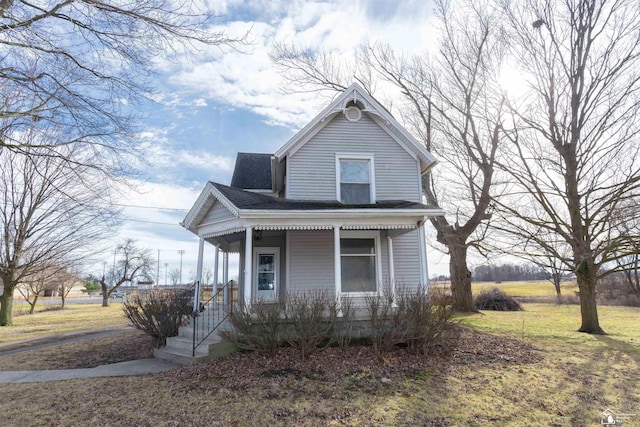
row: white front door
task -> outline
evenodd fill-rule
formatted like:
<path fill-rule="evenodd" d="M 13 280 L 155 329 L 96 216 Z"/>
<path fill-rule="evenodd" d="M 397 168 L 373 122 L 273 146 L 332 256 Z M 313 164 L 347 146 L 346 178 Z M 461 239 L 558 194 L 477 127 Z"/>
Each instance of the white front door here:
<path fill-rule="evenodd" d="M 279 257 L 280 249 L 276 247 L 258 247 L 254 249 L 254 280 L 255 302 L 275 302 L 277 297 L 279 277 Z"/>

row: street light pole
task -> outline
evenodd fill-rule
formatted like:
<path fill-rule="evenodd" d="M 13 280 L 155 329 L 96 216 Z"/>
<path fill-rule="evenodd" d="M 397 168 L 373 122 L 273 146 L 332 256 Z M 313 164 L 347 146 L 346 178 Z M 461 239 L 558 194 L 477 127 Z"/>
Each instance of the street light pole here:
<path fill-rule="evenodd" d="M 178 250 L 177 252 L 180 256 L 180 266 L 179 273 L 180 285 L 182 285 L 182 266 L 183 256 L 185 252 L 185 250 Z"/>

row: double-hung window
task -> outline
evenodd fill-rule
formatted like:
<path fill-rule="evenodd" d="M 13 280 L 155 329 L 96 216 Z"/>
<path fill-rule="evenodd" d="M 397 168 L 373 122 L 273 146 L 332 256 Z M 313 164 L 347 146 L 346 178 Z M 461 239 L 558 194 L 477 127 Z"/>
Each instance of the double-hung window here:
<path fill-rule="evenodd" d="M 367 155 L 358 155 L 338 154 L 336 157 L 337 183 L 336 190 L 339 202 L 346 204 L 370 204 L 375 203 L 375 194 L 374 173 L 373 156 Z"/>
<path fill-rule="evenodd" d="M 378 258 L 379 254 L 378 233 L 364 231 L 362 232 L 343 232 L 340 241 L 341 271 L 341 291 L 344 293 L 370 293 L 377 292 L 377 287 L 379 271 Z"/>

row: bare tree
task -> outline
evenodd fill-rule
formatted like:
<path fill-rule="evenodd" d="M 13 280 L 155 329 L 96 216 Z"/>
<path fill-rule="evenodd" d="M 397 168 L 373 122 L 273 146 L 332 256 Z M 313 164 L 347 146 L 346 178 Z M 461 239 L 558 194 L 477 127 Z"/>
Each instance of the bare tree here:
<path fill-rule="evenodd" d="M 450 272 L 454 309 L 463 312 L 475 311 L 471 289 L 471 273 L 467 265 L 468 248 L 481 250 L 491 213 L 491 199 L 498 196 L 495 186 L 495 165 L 498 145 L 502 140 L 503 101 L 502 92 L 497 78 L 503 58 L 504 45 L 498 20 L 489 11 L 488 6 L 469 1 L 456 2 L 455 9 L 448 0 L 439 0 L 435 3 L 441 36 L 440 48 L 432 55 L 406 57 L 396 53 L 387 46 L 379 44 L 364 47 L 357 60 L 357 65 L 344 67 L 326 53 L 314 55 L 307 50 L 281 44 L 276 46 L 272 54 L 272 60 L 283 68 L 296 89 L 321 88 L 328 90 L 345 90 L 353 76 L 344 70 L 356 72 L 356 77 L 371 93 L 376 82 L 391 83 L 397 91 L 399 101 L 394 107 L 409 128 L 442 162 L 435 171 L 423 176 L 423 191 L 427 204 L 442 206 L 449 215 L 430 219 L 437 233 L 437 241 L 445 246 L 450 256 Z"/>
<path fill-rule="evenodd" d="M 35 307 L 39 298 L 44 291 L 51 288 L 50 282 L 56 272 L 54 268 L 43 268 L 24 278 L 17 287 L 19 292 L 30 307 L 29 314 L 33 314 L 35 310 Z"/>
<path fill-rule="evenodd" d="M 168 271 L 168 273 L 169 279 L 172 285 L 177 285 L 180 279 L 180 271 L 178 268 L 174 268 Z"/>
<path fill-rule="evenodd" d="M 640 185 L 639 127 L 640 55 L 640 10 L 636 1 L 566 0 L 532 0 L 521 2 L 504 3 L 505 17 L 511 27 L 509 34 L 513 57 L 519 61 L 523 75 L 532 88 L 526 97 L 512 101 L 516 120 L 509 128 L 511 140 L 504 157 L 511 161 L 503 167 L 516 183 L 511 197 L 500 199 L 504 218 L 529 240 L 539 242 L 538 235 L 557 234 L 571 249 L 570 269 L 575 273 L 580 293 L 581 319 L 580 331 L 597 334 L 604 333 L 599 324 L 596 302 L 596 284 L 601 276 L 611 271 L 602 267 L 632 250 L 632 241 L 639 237 L 618 233 L 614 211 L 629 199 L 637 196 Z"/>
<path fill-rule="evenodd" d="M 109 225 L 113 225 L 114 213 L 108 208 L 109 187 L 96 176 L 94 168 L 79 166 L 70 169 L 67 162 L 55 157 L 45 156 L 26 157 L 12 152 L 4 152 L 0 158 L 0 278 L 4 285 L 4 292 L 0 299 L 0 326 L 12 325 L 13 292 L 18 284 L 52 266 L 61 265 L 68 261 L 80 259 L 90 247 L 91 243 L 103 237 Z M 73 159 L 75 154 L 73 149 L 60 147 L 65 158 Z M 25 142 L 31 136 L 24 134 Z M 53 131 L 50 137 L 56 137 Z"/>
<path fill-rule="evenodd" d="M 61 308 L 64 309 L 67 297 L 75 285 L 82 281 L 80 278 L 80 273 L 75 266 L 66 266 L 58 272 L 55 276 L 53 280 L 55 281 L 59 295 L 61 299 Z"/>
<path fill-rule="evenodd" d="M 134 129 L 137 104 L 151 93 L 150 78 L 159 57 L 169 57 L 190 51 L 199 44 L 235 47 L 246 43 L 246 35 L 235 38 L 228 37 L 222 32 L 208 29 L 215 18 L 214 13 L 187 1 L 157 0 L 140 0 L 128 2 L 105 2 L 98 0 L 29 2 L 9 0 L 0 3 L 0 148 L 29 155 L 64 156 L 57 148 L 69 145 L 82 145 L 91 156 L 84 158 L 67 158 L 73 162 L 91 163 L 94 167 L 112 171 L 127 168 L 122 157 L 134 153 L 132 136 Z M 52 127 L 60 130 L 59 139 L 38 138 L 36 146 L 25 143 L 20 134 L 27 129 L 45 134 Z"/>
<path fill-rule="evenodd" d="M 143 249 L 136 246 L 136 242 L 130 238 L 117 245 L 116 254 L 118 257 L 113 270 L 107 275 L 102 277 L 100 283 L 102 290 L 103 301 L 102 307 L 109 307 L 111 294 L 124 283 L 131 283 L 137 279 L 152 280 L 154 269 L 154 260 L 149 249 Z"/>

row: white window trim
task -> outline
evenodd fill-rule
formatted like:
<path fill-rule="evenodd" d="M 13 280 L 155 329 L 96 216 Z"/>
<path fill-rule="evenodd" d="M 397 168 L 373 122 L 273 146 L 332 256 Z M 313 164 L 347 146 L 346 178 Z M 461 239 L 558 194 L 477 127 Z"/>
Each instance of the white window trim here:
<path fill-rule="evenodd" d="M 341 202 L 341 191 L 340 189 L 341 185 L 340 160 L 368 160 L 370 169 L 369 173 L 370 181 L 370 203 L 373 204 L 376 202 L 375 173 L 374 156 L 373 154 L 351 153 L 336 153 L 335 156 L 336 184 L 336 200 Z"/>
<path fill-rule="evenodd" d="M 273 301 L 268 300 L 264 302 L 277 302 L 280 294 L 280 270 L 281 266 L 280 261 L 280 247 L 269 247 L 253 246 L 253 257 L 252 268 L 253 272 L 252 283 L 252 289 L 254 297 L 254 301 L 258 303 L 258 285 L 257 281 L 259 272 L 258 269 L 258 254 L 265 252 L 267 253 L 272 252 L 274 253 L 274 278 L 275 282 L 274 297 Z"/>
<path fill-rule="evenodd" d="M 376 281 L 375 285 L 377 290 L 370 292 L 346 292 L 342 290 L 342 280 L 341 283 L 340 295 L 352 297 L 363 297 L 380 295 L 381 291 L 380 280 L 382 273 L 381 257 L 382 255 L 380 239 L 380 230 L 340 230 L 340 239 L 347 238 L 373 238 L 376 252 L 375 255 Z M 342 259 L 342 255 L 340 252 L 340 262 Z"/>

